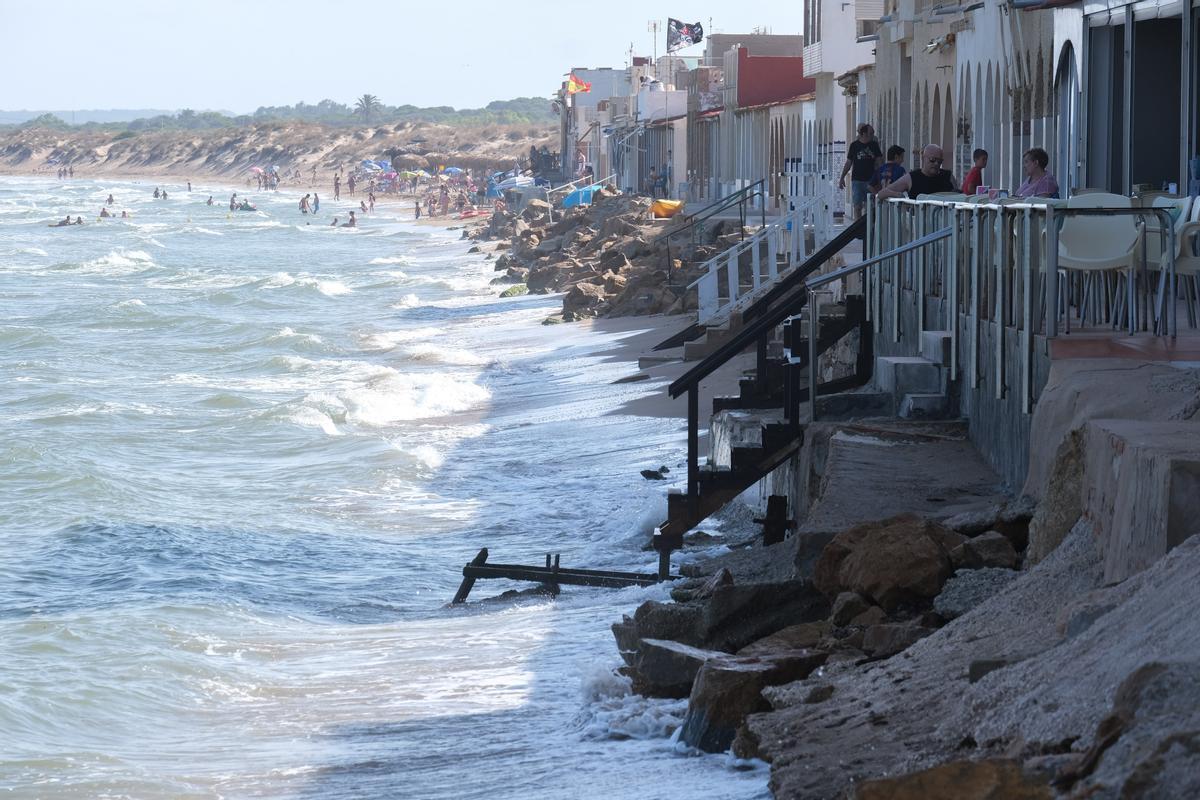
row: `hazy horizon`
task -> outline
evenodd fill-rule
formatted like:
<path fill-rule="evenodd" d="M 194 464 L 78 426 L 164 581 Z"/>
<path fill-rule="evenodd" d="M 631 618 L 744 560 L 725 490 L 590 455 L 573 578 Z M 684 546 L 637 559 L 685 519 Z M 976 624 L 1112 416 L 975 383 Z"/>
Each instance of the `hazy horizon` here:
<path fill-rule="evenodd" d="M 799 33 L 803 6 L 783 7 L 760 0 L 749 0 L 731 11 L 728 4 L 699 0 L 652 10 L 630 0 L 612 0 L 603 13 L 583 19 L 551 0 L 530 0 L 515 8 L 465 0 L 456 5 L 450 22 L 445 11 L 420 5 L 402 10 L 379 0 L 361 0 L 350 15 L 313 1 L 245 3 L 217 0 L 185 4 L 130 0 L 117 5 L 65 0 L 49 5 L 0 0 L 5 21 L 0 50 L 0 69 L 21 78 L 6 85 L 3 102 L 9 109 L 212 109 L 247 115 L 257 108 L 331 99 L 348 105 L 365 92 L 376 95 L 384 104 L 481 108 L 491 101 L 519 97 L 550 97 L 571 67 L 625 67 L 631 46 L 635 55 L 663 54 L 666 45 L 662 26 L 668 14 L 722 33 L 747 32 L 760 25 L 776 33 Z M 652 15 L 661 23 L 656 38 L 646 30 Z M 702 45 L 681 51 L 682 55 L 699 55 Z"/>

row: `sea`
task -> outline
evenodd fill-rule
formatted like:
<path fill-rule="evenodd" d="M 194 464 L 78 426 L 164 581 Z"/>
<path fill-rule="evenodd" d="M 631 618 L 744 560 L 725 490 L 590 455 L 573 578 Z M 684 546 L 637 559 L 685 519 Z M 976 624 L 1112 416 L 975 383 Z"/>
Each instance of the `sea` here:
<path fill-rule="evenodd" d="M 407 205 L 380 206 L 355 229 L 330 226 L 360 199 L 323 197 L 318 214 L 299 214 L 300 188 L 275 194 L 208 184 L 161 183 L 168 198 L 155 200 L 153 182 L 0 177 L 0 796 L 24 798 L 690 798 L 768 797 L 766 765 L 692 751 L 675 739 L 687 702 L 631 695 L 609 626 L 643 601 L 667 598 L 665 586 L 616 590 L 567 587 L 558 598 L 487 599 L 524 585 L 480 580 L 468 605 L 449 607 L 465 564 L 486 546 L 493 562 L 540 564 L 553 552 L 564 566 L 653 571 L 656 557 L 642 548 L 665 513 L 665 482 L 644 480 L 638 472 L 669 465 L 676 483 L 683 472 L 684 430 L 680 419 L 637 415 L 630 404 L 665 389 L 659 381 L 619 382 L 638 370 L 620 350 L 639 326 L 540 325 L 561 306 L 556 295 L 500 299 L 492 263 L 456 230 L 414 225 Z M 109 193 L 130 219 L 97 218 Z M 228 211 L 233 190 L 257 204 L 255 211 Z M 70 213 L 85 225 L 47 227 Z"/>

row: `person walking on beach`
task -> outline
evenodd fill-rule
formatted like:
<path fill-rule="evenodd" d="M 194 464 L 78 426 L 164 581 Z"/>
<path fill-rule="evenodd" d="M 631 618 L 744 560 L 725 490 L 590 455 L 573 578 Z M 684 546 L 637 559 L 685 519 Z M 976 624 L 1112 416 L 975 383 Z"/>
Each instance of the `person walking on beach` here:
<path fill-rule="evenodd" d="M 415 213 L 414 219 L 418 221 L 421 217 L 421 204 L 419 198 L 415 202 L 414 215 Z"/>
<path fill-rule="evenodd" d="M 335 174 L 333 188 L 335 202 L 336 201 L 340 200 L 340 193 L 341 181 L 340 174 Z"/>
<path fill-rule="evenodd" d="M 373 192 L 368 194 L 368 200 L 369 212 L 373 213 L 375 205 L 375 196 Z"/>
<path fill-rule="evenodd" d="M 314 216 L 319 210 L 320 205 L 319 200 L 319 196 L 315 193 L 313 193 L 313 201 L 311 209 Z"/>
<path fill-rule="evenodd" d="M 349 193 L 353 196 L 355 192 L 355 179 L 353 174 L 349 174 L 347 181 L 347 185 Z"/>
<path fill-rule="evenodd" d="M 309 194 L 305 194 L 299 203 L 299 209 L 303 215 L 307 215 L 309 212 Z"/>

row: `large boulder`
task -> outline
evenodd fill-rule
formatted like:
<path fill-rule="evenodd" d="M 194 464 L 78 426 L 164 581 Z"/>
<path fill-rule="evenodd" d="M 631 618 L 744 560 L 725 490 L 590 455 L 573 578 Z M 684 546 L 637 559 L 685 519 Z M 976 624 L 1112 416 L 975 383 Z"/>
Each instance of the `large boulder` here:
<path fill-rule="evenodd" d="M 1008 537 L 997 531 L 992 530 L 964 542 L 951 551 L 950 558 L 955 568 L 973 569 L 991 567 L 1011 569 L 1016 567 L 1019 559 L 1018 555 Z"/>
<path fill-rule="evenodd" d="M 799 650 L 762 657 L 733 657 L 710 659 L 703 664 L 696 676 L 689 698 L 688 710 L 680 736 L 683 742 L 708 752 L 722 752 L 730 747 L 738 730 L 749 714 L 769 709 L 769 704 L 762 696 L 762 688 L 803 679 L 824 663 L 829 654 L 820 651 Z"/>
<path fill-rule="evenodd" d="M 538 255 L 549 255 L 553 253 L 558 252 L 561 248 L 563 240 L 561 236 L 556 236 L 540 241 L 534 249 Z"/>
<path fill-rule="evenodd" d="M 1073 430 L 1066 435 L 1058 446 L 1047 486 L 1028 526 L 1029 544 L 1025 559 L 1029 565 L 1037 564 L 1059 545 L 1078 520 L 1082 512 L 1083 473 L 1084 455 L 1083 434 L 1081 430 Z"/>
<path fill-rule="evenodd" d="M 789 626 L 759 639 L 738 650 L 737 656 L 765 655 L 792 650 L 813 648 L 829 633 L 830 625 L 826 620 Z"/>
<path fill-rule="evenodd" d="M 792 625 L 821 620 L 829 615 L 829 602 L 806 581 L 785 581 L 787 582 L 718 586 L 705 604 L 700 621 L 701 642 L 703 646 L 719 650 L 734 652 L 758 639 Z"/>
<path fill-rule="evenodd" d="M 1027 778 L 1018 762 L 1004 758 L 978 761 L 953 761 L 927 769 L 898 776 L 863 781 L 854 788 L 852 796 L 854 800 L 1050 800 L 1054 795 L 1049 786 Z"/>
<path fill-rule="evenodd" d="M 852 620 L 872 608 L 872 604 L 865 598 L 854 592 L 841 592 L 835 599 L 832 606 L 831 617 L 834 624 L 838 626 L 850 625 Z"/>
<path fill-rule="evenodd" d="M 604 287 L 587 282 L 581 282 L 572 286 L 565 296 L 563 302 L 563 310 L 577 315 L 595 311 L 606 299 Z"/>
<path fill-rule="evenodd" d="M 891 624 L 877 624 L 866 628 L 863 635 L 862 649 L 871 656 L 878 658 L 884 658 L 903 651 L 920 639 L 933 633 L 936 629 L 908 623 L 893 623 Z"/>
<path fill-rule="evenodd" d="M 865 523 L 838 534 L 824 549 L 814 569 L 814 583 L 819 590 L 831 598 L 845 591 L 856 592 L 868 598 L 890 613 L 905 604 L 924 603 L 936 597 L 945 581 L 954 573 L 949 553 L 966 538 L 935 522 L 909 513 L 877 522 Z"/>
<path fill-rule="evenodd" d="M 644 697 L 681 698 L 689 696 L 695 678 L 704 663 L 714 658 L 729 657 L 726 653 L 692 647 L 678 642 L 656 639 L 642 639 L 639 645 L 637 659 L 630 672 L 633 690 Z"/>

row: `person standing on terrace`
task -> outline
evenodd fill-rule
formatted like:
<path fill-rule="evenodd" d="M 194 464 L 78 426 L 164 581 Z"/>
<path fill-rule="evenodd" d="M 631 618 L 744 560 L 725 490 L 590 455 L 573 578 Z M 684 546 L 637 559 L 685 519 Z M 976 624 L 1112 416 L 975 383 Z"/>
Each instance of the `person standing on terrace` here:
<path fill-rule="evenodd" d="M 977 193 L 977 189 L 983 184 L 982 171 L 988 166 L 989 154 L 985 149 L 978 148 L 973 151 L 972 157 L 973 159 L 973 166 L 969 171 L 964 181 L 962 189 L 964 194 L 969 195 L 973 195 Z"/>
<path fill-rule="evenodd" d="M 871 125 L 864 123 L 858 127 L 858 138 L 848 146 L 845 162 L 839 180 L 839 189 L 844 191 L 846 174 L 851 174 L 851 199 L 855 218 L 862 215 L 871 180 L 876 170 L 883 163 L 883 153 L 874 135 L 874 130 Z"/>
<path fill-rule="evenodd" d="M 902 176 L 878 193 L 879 200 L 906 196 L 914 199 L 922 195 L 943 192 L 954 192 L 958 189 L 951 172 L 942 168 L 944 157 L 942 148 L 934 143 L 924 147 L 921 153 L 921 168 L 910 172 Z"/>
<path fill-rule="evenodd" d="M 898 145 L 892 145 L 887 152 L 887 161 L 875 171 L 869 186 L 870 193 L 875 193 L 899 179 L 906 171 L 903 165 L 904 156 L 906 151 Z"/>
<path fill-rule="evenodd" d="M 1046 170 L 1049 158 L 1047 152 L 1038 146 L 1025 152 L 1022 161 L 1026 179 L 1017 190 L 1016 196 L 1023 197 L 1034 197 L 1059 198 L 1059 187 L 1053 174 Z"/>

